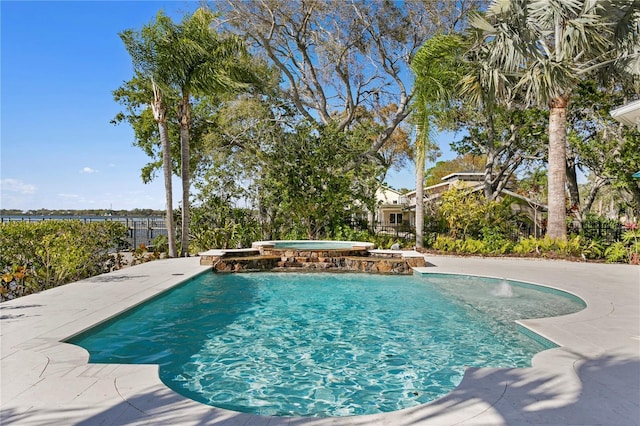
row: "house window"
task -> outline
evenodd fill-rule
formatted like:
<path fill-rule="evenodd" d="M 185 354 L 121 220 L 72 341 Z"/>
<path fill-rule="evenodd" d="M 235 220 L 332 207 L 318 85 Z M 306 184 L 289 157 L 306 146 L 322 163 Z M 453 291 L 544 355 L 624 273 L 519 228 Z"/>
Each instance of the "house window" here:
<path fill-rule="evenodd" d="M 402 214 L 400 213 L 391 213 L 390 216 L 390 223 L 393 224 L 401 224 L 402 222 Z"/>

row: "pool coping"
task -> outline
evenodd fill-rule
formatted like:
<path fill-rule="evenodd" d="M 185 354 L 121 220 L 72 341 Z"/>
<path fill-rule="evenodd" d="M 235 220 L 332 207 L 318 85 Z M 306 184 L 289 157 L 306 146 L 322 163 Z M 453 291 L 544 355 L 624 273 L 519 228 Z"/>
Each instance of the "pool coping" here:
<path fill-rule="evenodd" d="M 541 260 L 468 258 L 427 255 L 429 267 L 417 269 L 419 273 L 456 273 L 487 276 L 537 283 L 569 292 L 583 299 L 588 305 L 583 311 L 560 317 L 520 321 L 525 327 L 562 346 L 536 354 L 531 368 L 515 369 L 469 368 L 459 386 L 446 396 L 430 403 L 389 413 L 355 417 L 308 418 L 256 416 L 210 407 L 183 397 L 161 384 L 156 365 L 88 364 L 88 352 L 76 346 L 60 342 L 116 315 L 211 268 L 199 265 L 199 257 L 160 260 L 117 271 L 0 304 L 0 342 L 1 346 L 0 379 L 0 424 L 93 424 L 116 425 L 128 424 L 318 425 L 502 424 L 640 424 L 640 267 Z"/>

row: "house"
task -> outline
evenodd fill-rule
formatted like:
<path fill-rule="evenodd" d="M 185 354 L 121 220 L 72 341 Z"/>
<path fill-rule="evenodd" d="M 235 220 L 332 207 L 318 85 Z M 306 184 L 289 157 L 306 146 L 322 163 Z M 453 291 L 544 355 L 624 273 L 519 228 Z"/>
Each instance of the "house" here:
<path fill-rule="evenodd" d="M 376 192 L 376 208 L 375 212 L 370 212 L 369 219 L 369 223 L 375 223 L 380 226 L 397 226 L 402 224 L 405 219 L 405 207 L 407 202 L 406 197 L 398 191 L 387 187 L 380 187 Z"/>
<path fill-rule="evenodd" d="M 616 120 L 630 127 L 638 126 L 637 127 L 640 132 L 640 100 L 635 100 L 637 101 L 632 102 L 610 111 L 611 116 Z M 635 179 L 640 179 L 640 171 L 639 170 L 631 176 Z"/>
<path fill-rule="evenodd" d="M 416 190 L 402 194 L 388 188 L 382 188 L 377 196 L 378 202 L 374 218 L 370 218 L 370 223 L 375 223 L 378 229 L 389 227 L 415 227 Z M 424 187 L 424 198 L 423 202 L 427 205 L 434 203 L 448 190 L 454 188 L 462 189 L 472 192 L 480 192 L 484 190 L 484 172 L 456 172 L 442 178 L 443 182 L 438 184 Z M 543 213 L 547 209 L 546 205 L 527 197 L 523 196 L 508 189 L 502 189 L 500 197 L 510 196 L 514 201 L 511 206 L 514 213 L 522 213 L 529 217 L 535 225 L 536 232 L 543 227 Z"/>
<path fill-rule="evenodd" d="M 616 120 L 630 127 L 637 126 L 640 131 L 640 100 L 636 100 L 627 104 L 610 111 L 611 116 Z"/>

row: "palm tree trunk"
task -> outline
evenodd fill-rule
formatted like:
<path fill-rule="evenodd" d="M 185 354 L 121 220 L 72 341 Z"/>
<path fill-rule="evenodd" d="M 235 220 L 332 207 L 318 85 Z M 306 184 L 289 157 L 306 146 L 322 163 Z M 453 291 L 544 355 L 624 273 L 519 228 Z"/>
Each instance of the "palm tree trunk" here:
<path fill-rule="evenodd" d="M 172 258 L 177 256 L 176 243 L 176 229 L 173 214 L 172 191 L 172 165 L 170 145 L 166 125 L 166 123 L 158 123 L 162 148 L 163 166 L 164 182 L 165 186 L 166 208 L 166 222 L 168 241 L 168 257 Z"/>
<path fill-rule="evenodd" d="M 548 173 L 548 215 L 547 236 L 553 239 L 566 239 L 567 234 L 565 202 L 566 167 L 566 109 L 570 95 L 566 94 L 553 98 L 550 104 L 549 130 Z"/>
<path fill-rule="evenodd" d="M 161 93 L 155 82 L 152 81 L 152 87 L 154 95 L 154 100 L 151 106 L 154 117 L 158 125 L 159 134 L 161 143 L 166 203 L 166 219 L 165 217 L 168 239 L 168 258 L 176 257 L 177 253 L 175 240 L 176 234 L 175 223 L 173 218 L 172 189 L 172 165 L 170 143 L 166 123 L 166 108 L 163 102 Z"/>
<path fill-rule="evenodd" d="M 424 248 L 423 234 L 424 218 L 424 172 L 426 157 L 426 147 L 424 143 L 419 142 L 419 138 L 417 142 L 418 144 L 418 149 L 416 163 L 416 214 L 415 220 L 416 240 L 416 248 Z"/>
<path fill-rule="evenodd" d="M 182 192 L 182 216 L 181 239 L 181 257 L 189 257 L 189 246 L 190 212 L 190 139 L 189 131 L 190 119 L 190 111 L 189 92 L 183 90 L 183 96 L 179 106 L 180 137 L 181 151 L 181 170 Z"/>

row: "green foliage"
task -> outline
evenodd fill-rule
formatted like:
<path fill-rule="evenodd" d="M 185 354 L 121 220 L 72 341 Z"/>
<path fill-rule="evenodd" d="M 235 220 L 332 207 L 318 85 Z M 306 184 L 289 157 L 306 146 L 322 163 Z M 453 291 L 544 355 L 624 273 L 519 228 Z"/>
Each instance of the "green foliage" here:
<path fill-rule="evenodd" d="M 576 236 L 565 239 L 567 240 L 560 239 L 556 241 L 557 250 L 559 254 L 563 256 L 576 257 L 581 255 L 583 251 L 582 249 L 583 243 L 583 239 L 579 236 Z"/>
<path fill-rule="evenodd" d="M 230 201 L 220 197 L 210 196 L 199 205 L 192 208 L 190 252 L 200 252 L 217 248 L 230 248 L 249 247 L 253 241 L 261 240 L 260 224 L 249 210 L 232 207 Z"/>
<path fill-rule="evenodd" d="M 457 244 L 457 250 L 464 253 L 475 254 L 486 254 L 488 250 L 489 250 L 484 241 L 472 238 L 466 238 L 461 244 Z"/>
<path fill-rule="evenodd" d="M 593 239 L 588 239 L 585 243 L 582 248 L 582 254 L 588 259 L 599 259 L 603 257 L 606 245 L 601 239 L 595 238 Z"/>
<path fill-rule="evenodd" d="M 468 236 L 476 238 L 484 237 L 485 232 L 492 234 L 493 238 L 499 235 L 505 236 L 514 234 L 516 230 L 510 207 L 510 202 L 507 198 L 503 202 L 493 201 L 488 201 L 479 193 L 471 193 L 462 189 L 453 188 L 442 194 L 442 201 L 438 208 L 439 215 L 447 224 L 451 236 L 464 238 Z"/>
<path fill-rule="evenodd" d="M 272 209 L 278 209 L 277 213 L 282 221 L 284 235 L 295 235 L 310 239 L 316 239 L 328 233 L 347 218 L 358 207 L 354 200 L 359 200 L 361 205 L 370 205 L 371 201 L 362 188 L 365 179 L 375 179 L 375 174 L 371 174 L 367 168 L 370 164 L 361 162 L 367 148 L 359 132 L 346 132 L 337 130 L 330 126 L 318 129 L 308 124 L 300 124 L 294 133 L 287 133 L 264 153 L 267 168 L 262 171 L 263 177 L 259 182 L 262 189 L 262 201 Z M 304 230 L 304 235 L 300 235 L 300 230 Z"/>
<path fill-rule="evenodd" d="M 530 237 L 520 239 L 512 248 L 512 253 L 519 255 L 528 255 L 536 253 L 539 253 L 539 240 L 532 236 L 528 236 Z"/>
<path fill-rule="evenodd" d="M 442 197 L 442 202 L 439 207 L 439 214 L 446 220 L 450 233 L 455 237 L 459 236 L 463 238 L 468 234 L 475 234 L 480 230 L 482 220 L 481 207 L 483 203 L 480 194 L 469 194 L 456 188 L 452 189 L 444 193 Z"/>
<path fill-rule="evenodd" d="M 354 241 L 373 242 L 370 234 L 368 230 L 355 230 L 350 227 L 346 225 L 338 225 L 332 230 L 328 236 L 329 239 L 340 241 Z"/>
<path fill-rule="evenodd" d="M 622 241 L 627 247 L 628 255 L 628 259 L 629 263 L 636 264 L 640 264 L 640 229 L 637 224 L 627 224 L 628 230 L 624 232 L 622 237 Z"/>
<path fill-rule="evenodd" d="M 507 239 L 502 231 L 499 227 L 483 227 L 481 233 L 482 231 L 482 242 L 484 243 L 486 251 L 492 253 L 499 254 L 503 254 L 511 251 L 513 244 L 509 239 Z"/>
<path fill-rule="evenodd" d="M 640 263 L 640 232 L 635 229 L 631 229 L 625 233 L 623 240 L 609 245 L 599 239 L 589 239 L 582 236 L 573 236 L 567 239 L 552 239 L 547 237 L 539 239 L 532 236 L 521 239 L 515 243 L 506 239 L 499 233 L 495 233 L 489 228 L 485 228 L 483 232 L 484 236 L 482 240 L 471 237 L 457 239 L 451 236 L 439 235 L 435 238 L 432 248 L 439 251 L 463 254 L 490 255 L 509 255 L 571 259 L 603 259 L 609 263 L 620 262 L 636 264 Z"/>
<path fill-rule="evenodd" d="M 443 235 L 438 235 L 432 245 L 433 249 L 442 251 L 447 252 L 456 252 L 457 242 L 458 240 L 452 237 Z"/>
<path fill-rule="evenodd" d="M 628 258 L 627 248 L 623 242 L 615 242 L 605 249 L 604 254 L 606 262 L 608 263 L 625 262 Z"/>
<path fill-rule="evenodd" d="M 403 241 L 392 235 L 379 234 L 372 237 L 369 241 L 373 243 L 376 248 L 383 249 L 389 249 L 395 244 L 403 245 Z"/>
<path fill-rule="evenodd" d="M 162 253 L 155 247 L 151 250 L 144 245 L 146 244 L 140 244 L 132 253 L 133 257 L 132 261 L 132 265 L 149 262 L 155 260 L 160 259 Z"/>
<path fill-rule="evenodd" d="M 126 228 L 124 224 L 110 221 L 86 223 L 78 221 L 52 221 L 35 222 L 9 222 L 0 224 L 0 246 L 2 250 L 0 257 L 0 271 L 2 275 L 2 300 L 10 299 L 85 278 L 122 267 L 122 258 L 113 252 L 119 247 L 126 236 Z"/>
<path fill-rule="evenodd" d="M 168 239 L 167 235 L 162 234 L 153 238 L 152 243 L 154 250 L 160 253 L 167 253 L 168 251 Z"/>
<path fill-rule="evenodd" d="M 479 172 L 484 170 L 486 159 L 484 155 L 477 155 L 473 153 L 467 153 L 450 160 L 436 162 L 434 166 L 426 170 L 425 175 L 425 187 L 442 183 L 442 178 L 450 174 L 461 171 L 472 172 Z"/>
<path fill-rule="evenodd" d="M 620 80 L 608 85 L 599 84 L 594 80 L 582 80 L 573 92 L 570 107 L 568 111 L 569 130 L 568 134 L 569 154 L 574 157 L 577 165 L 583 171 L 587 169 L 590 175 L 595 177 L 582 207 L 588 211 L 598 192 L 605 188 L 610 192 L 614 191 L 630 195 L 624 197 L 626 204 L 640 212 L 640 183 L 632 178 L 630 171 L 640 170 L 640 132 L 635 126 L 623 126 L 610 115 L 611 110 L 635 98 L 637 91 Z"/>

